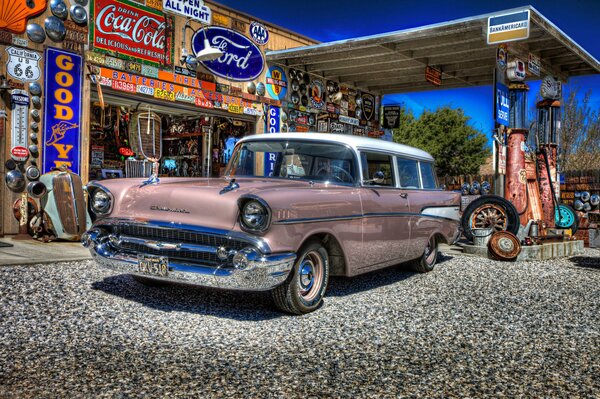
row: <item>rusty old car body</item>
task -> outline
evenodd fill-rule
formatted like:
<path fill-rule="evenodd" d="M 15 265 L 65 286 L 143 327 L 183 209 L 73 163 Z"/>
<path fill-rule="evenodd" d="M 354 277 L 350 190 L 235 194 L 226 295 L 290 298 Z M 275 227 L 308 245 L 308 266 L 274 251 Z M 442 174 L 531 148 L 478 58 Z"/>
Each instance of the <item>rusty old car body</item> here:
<path fill-rule="evenodd" d="M 278 133 L 245 137 L 235 147 L 224 176 L 220 178 L 161 178 L 159 182 L 145 183 L 140 179 L 121 179 L 93 182 L 88 186 L 91 212 L 95 215 L 95 222 L 82 240 L 97 261 L 117 271 L 132 274 L 141 281 L 168 280 L 227 289 L 250 290 L 271 290 L 276 305 L 284 311 L 299 314 L 312 311 L 321 304 L 330 275 L 352 276 L 411 260 L 419 272 L 431 271 L 436 261 L 438 243 L 454 241 L 458 234 L 460 194 L 438 190 L 433 167 L 433 159 L 428 153 L 411 147 L 379 140 L 353 136 L 311 133 Z"/>

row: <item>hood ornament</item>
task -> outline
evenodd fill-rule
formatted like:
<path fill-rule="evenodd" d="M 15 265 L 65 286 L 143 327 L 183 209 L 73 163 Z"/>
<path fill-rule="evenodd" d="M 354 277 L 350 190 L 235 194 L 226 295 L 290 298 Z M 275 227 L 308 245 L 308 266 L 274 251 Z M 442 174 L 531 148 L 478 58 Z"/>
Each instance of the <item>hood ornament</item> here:
<path fill-rule="evenodd" d="M 239 184 L 237 182 L 236 184 L 236 179 L 232 179 L 227 186 L 222 189 L 219 194 L 222 195 L 228 192 L 234 191 L 235 190 L 239 188 Z"/>

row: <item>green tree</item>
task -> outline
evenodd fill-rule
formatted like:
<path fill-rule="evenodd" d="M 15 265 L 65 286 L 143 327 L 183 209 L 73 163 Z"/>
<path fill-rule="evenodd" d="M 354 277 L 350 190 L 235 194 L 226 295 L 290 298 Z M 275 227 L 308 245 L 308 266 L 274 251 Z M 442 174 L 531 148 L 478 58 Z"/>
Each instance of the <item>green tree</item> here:
<path fill-rule="evenodd" d="M 487 138 L 482 132 L 468 125 L 469 117 L 465 116 L 462 109 L 455 109 L 445 106 L 433 111 L 424 111 L 418 120 L 411 113 L 407 113 L 402 109 L 400 117 L 400 129 L 395 129 L 393 137 L 395 142 L 408 145 L 425 150 L 435 158 L 438 176 L 455 176 L 471 174 L 477 174 L 480 168 L 485 162 L 491 151 L 487 148 Z"/>

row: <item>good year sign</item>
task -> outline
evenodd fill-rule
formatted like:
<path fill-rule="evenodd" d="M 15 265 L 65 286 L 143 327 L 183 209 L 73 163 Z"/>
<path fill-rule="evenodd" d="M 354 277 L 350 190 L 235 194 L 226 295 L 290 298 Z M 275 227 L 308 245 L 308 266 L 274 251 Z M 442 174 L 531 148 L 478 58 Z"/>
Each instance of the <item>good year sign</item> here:
<path fill-rule="evenodd" d="M 198 54 L 204 47 L 204 32 L 210 44 L 210 45 L 223 51 L 223 55 L 219 58 L 213 61 L 203 61 L 202 63 L 209 71 L 218 76 L 229 80 L 240 81 L 251 81 L 259 77 L 263 70 L 265 63 L 264 57 L 260 49 L 250 40 L 238 32 L 226 28 L 218 27 L 209 27 L 197 31 L 192 38 L 193 53 Z"/>

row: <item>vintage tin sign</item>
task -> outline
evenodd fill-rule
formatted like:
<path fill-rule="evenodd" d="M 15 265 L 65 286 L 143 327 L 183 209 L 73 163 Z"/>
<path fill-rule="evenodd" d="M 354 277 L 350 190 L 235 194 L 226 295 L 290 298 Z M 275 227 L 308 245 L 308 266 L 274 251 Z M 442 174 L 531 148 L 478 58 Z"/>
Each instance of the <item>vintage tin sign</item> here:
<path fill-rule="evenodd" d="M 155 9 L 132 3 L 126 0 L 95 0 L 92 12 L 91 44 L 94 48 L 109 52 L 117 52 L 119 57 L 140 59 L 152 65 L 171 65 L 173 56 L 172 45 L 172 29 L 167 30 L 167 26 L 170 22 L 163 13 Z"/>
<path fill-rule="evenodd" d="M 210 9 L 199 0 L 163 0 L 162 4 L 162 8 L 165 13 L 171 13 L 183 16 L 204 23 L 202 24 L 210 25 L 212 20 L 212 13 Z"/>
<path fill-rule="evenodd" d="M 375 114 L 375 103 L 376 105 L 375 97 L 371 94 L 367 93 L 363 93 L 362 96 L 362 106 L 363 114 L 364 118 L 368 121 L 372 120 Z"/>
<path fill-rule="evenodd" d="M 74 173 L 78 174 L 80 170 L 81 112 L 82 77 L 83 59 L 80 55 L 49 47 L 46 51 L 45 76 L 45 100 L 44 117 L 43 160 L 42 171 L 46 173 L 63 165 L 67 167 Z"/>
<path fill-rule="evenodd" d="M 535 76 L 540 76 L 541 64 L 540 58 L 535 55 L 529 52 L 527 68 L 530 73 Z"/>
<path fill-rule="evenodd" d="M 22 82 L 33 82 L 39 80 L 41 73 L 39 62 L 42 58 L 39 53 L 21 48 L 13 47 L 7 47 L 6 51 L 8 55 L 8 59 L 6 68 L 9 75 L 11 77 Z"/>
<path fill-rule="evenodd" d="M 11 96 L 11 143 L 12 147 L 27 147 L 28 143 L 28 139 L 27 135 L 28 129 L 29 97 L 26 91 L 23 90 L 13 89 Z"/>
<path fill-rule="evenodd" d="M 316 79 L 312 81 L 310 92 L 310 99 L 312 107 L 316 109 L 322 109 L 325 107 L 324 96 L 324 83 L 320 80 Z"/>
<path fill-rule="evenodd" d="M 281 100 L 285 98 L 287 91 L 287 87 L 288 83 L 285 71 L 279 66 L 270 66 L 266 74 L 266 90 L 270 97 L 274 99 Z"/>
<path fill-rule="evenodd" d="M 497 123 L 505 126 L 509 126 L 509 110 L 510 106 L 509 93 L 508 87 L 497 82 L 496 87 L 496 119 Z"/>
<path fill-rule="evenodd" d="M 192 45 L 194 53 L 197 54 L 204 48 L 204 34 L 205 34 L 211 46 L 216 47 L 225 52 L 221 57 L 213 61 L 203 61 L 202 65 L 215 75 L 225 79 L 236 81 L 250 81 L 254 80 L 260 76 L 265 66 L 265 59 L 260 49 L 253 42 L 243 35 L 233 30 L 220 27 L 209 27 L 198 30 L 194 35 L 192 39 Z"/>
<path fill-rule="evenodd" d="M 269 39 L 269 33 L 267 28 L 262 24 L 254 20 L 250 25 L 249 29 L 249 33 L 251 38 L 256 44 L 260 45 L 264 45 L 268 43 Z"/>
<path fill-rule="evenodd" d="M 526 39 L 529 37 L 530 19 L 530 10 L 525 10 L 514 13 L 488 17 L 487 44 L 494 44 L 507 42 Z"/>
<path fill-rule="evenodd" d="M 400 124 L 400 110 L 401 112 L 400 106 L 394 105 L 389 106 L 383 106 L 383 128 L 388 129 L 395 129 L 399 128 Z"/>

